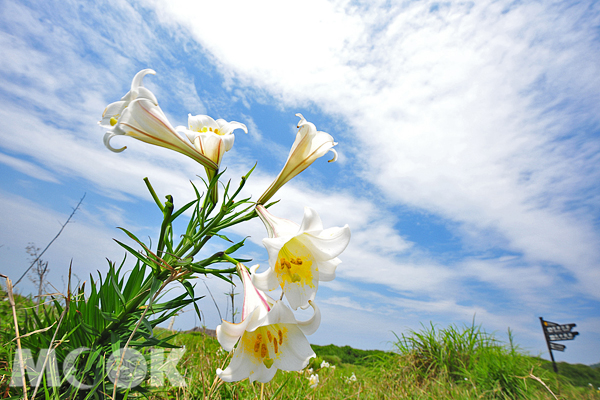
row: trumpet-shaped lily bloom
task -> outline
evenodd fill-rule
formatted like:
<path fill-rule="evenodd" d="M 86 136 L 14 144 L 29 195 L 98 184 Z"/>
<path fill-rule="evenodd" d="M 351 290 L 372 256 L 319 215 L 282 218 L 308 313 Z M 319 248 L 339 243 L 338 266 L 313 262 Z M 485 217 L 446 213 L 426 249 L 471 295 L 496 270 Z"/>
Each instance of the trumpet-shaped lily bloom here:
<path fill-rule="evenodd" d="M 234 141 L 234 136 L 232 132 L 236 129 L 241 129 L 248 133 L 246 125 L 235 121 L 228 122 L 223 119 L 217 119 L 216 121 L 211 117 L 204 115 L 193 116 L 189 113 L 188 122 L 188 128 L 181 126 L 177 127 L 178 132 L 185 135 L 195 147 L 198 151 L 212 161 L 218 166 L 220 165 L 223 155 L 232 148 Z M 212 173 L 207 169 L 210 178 L 212 178 Z"/>
<path fill-rule="evenodd" d="M 182 153 L 200 163 L 208 170 L 214 171 L 218 170 L 218 164 L 202 152 L 187 138 L 178 134 L 168 120 L 158 104 L 156 98 L 152 92 L 143 86 L 143 77 L 148 74 L 156 74 L 152 69 L 144 69 L 136 74 L 132 81 L 131 90 L 119 101 L 108 105 L 104 111 L 100 125 L 112 129 L 104 135 L 104 143 L 108 149 L 114 152 L 122 152 L 127 147 L 117 148 L 112 147 L 110 142 L 113 137 L 121 135 L 130 136 L 142 141 L 155 145 L 167 148 Z"/>
<path fill-rule="evenodd" d="M 310 166 L 316 159 L 324 155 L 329 151 L 334 152 L 334 157 L 328 162 L 333 162 L 337 160 L 337 152 L 332 148 L 338 143 L 335 143 L 332 136 L 325 132 L 317 131 L 315 125 L 307 121 L 299 112 L 296 116 L 302 118 L 298 124 L 299 129 L 285 165 L 275 180 L 259 199 L 257 204 L 264 204 L 287 182 Z"/>
<path fill-rule="evenodd" d="M 243 265 L 238 264 L 238 270 L 242 278 L 244 289 L 244 301 L 242 311 L 242 321 L 236 324 L 225 321 L 217 327 L 216 332 L 218 341 L 225 350 L 230 351 L 235 347 L 232 360 L 225 370 L 217 369 L 217 374 L 222 381 L 231 382 L 249 378 L 250 382 L 257 381 L 265 383 L 271 380 L 278 369 L 289 371 L 299 371 L 306 367 L 311 357 L 315 356 L 305 335 L 314 334 L 320 323 L 320 310 L 311 302 L 314 312 L 313 316 L 309 320 L 301 322 L 296 320 L 291 310 L 281 301 L 275 301 L 253 285 L 248 272 Z"/>
<path fill-rule="evenodd" d="M 252 279 L 254 284 L 260 289 L 266 291 L 281 287 L 291 307 L 295 310 L 299 307 L 306 308 L 315 297 L 319 281 L 332 281 L 335 277 L 335 269 L 341 261 L 337 256 L 343 252 L 349 243 L 351 234 L 348 226 L 324 229 L 320 218 L 315 210 L 305 206 L 303 221 L 301 225 L 272 215 L 260 204 L 256 209 L 268 232 L 269 237 L 262 240 L 268 252 L 270 269 L 262 273 L 257 273 L 253 270 Z"/>

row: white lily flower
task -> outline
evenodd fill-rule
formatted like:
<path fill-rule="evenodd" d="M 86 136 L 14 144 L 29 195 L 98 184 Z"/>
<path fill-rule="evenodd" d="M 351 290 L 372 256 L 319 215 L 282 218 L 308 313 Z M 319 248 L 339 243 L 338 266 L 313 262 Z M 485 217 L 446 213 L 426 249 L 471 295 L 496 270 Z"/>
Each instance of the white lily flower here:
<path fill-rule="evenodd" d="M 231 351 L 235 347 L 232 361 L 225 370 L 217 369 L 217 374 L 222 381 L 231 382 L 249 378 L 250 382 L 257 381 L 265 383 L 271 380 L 278 369 L 289 371 L 299 371 L 306 367 L 311 359 L 315 354 L 305 336 L 314 333 L 320 324 L 320 312 L 314 303 L 309 304 L 314 308 L 314 315 L 307 321 L 297 321 L 292 312 L 282 301 L 275 301 L 253 285 L 248 272 L 243 265 L 238 264 L 238 270 L 241 276 L 244 287 L 244 301 L 242 311 L 242 321 L 236 324 L 225 321 L 216 328 L 217 338 L 222 347 L 227 351 Z"/>
<path fill-rule="evenodd" d="M 122 152 L 127 147 L 115 148 L 111 146 L 110 141 L 113 137 L 121 135 L 130 136 L 147 143 L 167 148 L 182 153 L 200 163 L 208 170 L 216 171 L 218 167 L 217 163 L 212 160 L 197 149 L 188 139 L 177 134 L 175 130 L 166 117 L 164 113 L 158 105 L 157 100 L 153 93 L 142 85 L 144 76 L 148 74 L 156 74 L 152 69 L 144 69 L 136 74 L 132 81 L 131 90 L 119 101 L 108 105 L 104 111 L 100 125 L 112 129 L 104 135 L 104 145 L 113 152 Z"/>
<path fill-rule="evenodd" d="M 324 155 L 329 151 L 334 152 L 334 157 L 328 162 L 333 162 L 337 160 L 337 152 L 332 148 L 338 143 L 335 143 L 332 136 L 325 132 L 317 131 L 316 126 L 305 119 L 300 113 L 295 115 L 301 118 L 297 126 L 299 129 L 285 165 L 275 180 L 259 199 L 257 204 L 264 204 L 286 183 L 308 167 L 318 158 Z"/>
<path fill-rule="evenodd" d="M 188 138 L 200 152 L 218 165 L 220 165 L 224 153 L 228 151 L 232 148 L 234 141 L 234 136 L 232 132 L 236 129 L 241 129 L 248 133 L 247 125 L 234 121 L 228 122 L 223 119 L 217 119 L 216 121 L 211 117 L 204 115 L 193 116 L 189 113 L 188 122 L 188 128 L 177 126 L 177 131 L 186 135 Z"/>
<path fill-rule="evenodd" d="M 290 305 L 294 309 L 308 307 L 310 301 L 314 301 L 319 281 L 332 281 L 335 277 L 335 269 L 341 261 L 337 256 L 343 252 L 349 243 L 351 234 L 348 224 L 341 228 L 334 228 L 324 229 L 320 218 L 314 209 L 305 206 L 302 225 L 272 215 L 260 204 L 256 209 L 268 232 L 269 237 L 262 240 L 268 252 L 270 269 L 262 273 L 256 273 L 256 266 L 252 270 L 252 282 L 260 289 L 266 291 L 281 287 Z"/>
<path fill-rule="evenodd" d="M 209 116 L 205 115 L 201 115 L 193 116 L 189 113 L 188 120 L 188 128 L 181 126 L 176 127 L 177 132 L 186 136 L 199 152 L 219 166 L 221 162 L 223 155 L 232 148 L 235 138 L 232 132 L 236 129 L 241 129 L 248 133 L 247 125 L 234 121 L 228 122 L 223 119 L 219 119 L 215 120 Z M 210 180 L 214 175 L 214 170 L 206 169 Z"/>
<path fill-rule="evenodd" d="M 330 366 L 331 365 L 327 362 L 325 361 L 321 361 L 323 362 L 321 363 L 320 368 L 329 368 Z"/>
<path fill-rule="evenodd" d="M 308 378 L 309 380 L 309 384 L 310 388 L 314 388 L 313 389 L 317 387 L 319 383 L 319 375 L 317 374 L 313 374 Z"/>

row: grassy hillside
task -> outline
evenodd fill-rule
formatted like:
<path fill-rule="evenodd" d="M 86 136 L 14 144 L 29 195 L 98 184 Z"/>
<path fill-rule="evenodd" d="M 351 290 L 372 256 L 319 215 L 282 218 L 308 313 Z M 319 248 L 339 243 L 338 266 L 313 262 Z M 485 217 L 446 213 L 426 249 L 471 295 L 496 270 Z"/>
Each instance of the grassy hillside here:
<path fill-rule="evenodd" d="M 557 365 L 559 375 L 563 376 L 570 383 L 575 386 L 585 387 L 591 385 L 596 388 L 600 388 L 600 369 L 590 366 L 582 364 L 571 364 L 564 362 L 558 362 Z M 552 370 L 552 363 L 543 359 L 541 367 L 550 371 Z"/>
<path fill-rule="evenodd" d="M 181 333 L 171 340 L 173 345 L 185 348 L 185 352 L 177 367 L 186 382 L 186 387 L 172 387 L 165 380 L 165 386 L 154 387 L 147 382 L 143 384 L 148 391 L 145 395 L 150 399 L 250 399 L 261 398 L 270 399 L 421 399 L 600 399 L 600 392 L 596 389 L 600 385 L 599 370 L 588 366 L 559 363 L 559 377 L 552 372 L 550 362 L 523 354 L 512 343 L 502 344 L 476 326 L 437 328 L 432 325 L 397 337 L 395 352 L 374 351 L 354 349 L 348 346 L 312 346 L 317 356 L 303 372 L 278 371 L 273 380 L 267 384 L 242 382 L 224 383 L 216 377 L 216 368 L 226 368 L 232 356 L 222 351 L 217 340 L 201 332 Z M 11 374 L 15 346 L 12 319 L 6 300 L 0 302 L 0 398 L 21 398 L 21 389 L 8 386 Z M 23 309 L 33 306 L 27 298 L 18 297 L 19 319 L 24 319 Z M 310 375 L 318 375 L 319 381 L 315 388 L 310 387 Z M 171 332 L 155 331 L 155 336 L 166 336 Z"/>
<path fill-rule="evenodd" d="M 322 359 L 334 365 L 350 364 L 360 366 L 371 366 L 379 364 L 383 360 L 392 360 L 396 357 L 398 353 L 386 352 L 379 350 L 365 350 L 355 349 L 349 346 L 338 346 L 331 344 L 326 346 L 312 345 L 313 350 Z M 589 366 L 582 364 L 571 364 L 564 362 L 557 363 L 560 376 L 571 385 L 586 388 L 591 384 L 596 388 L 600 387 L 600 371 L 598 364 Z M 523 356 L 530 359 L 527 361 L 532 365 L 538 365 L 546 371 L 553 371 L 552 362 L 536 357 L 531 357 Z"/>
<path fill-rule="evenodd" d="M 428 358 L 427 349 L 414 346 L 409 352 L 391 352 L 360 350 L 345 346 L 341 347 L 333 345 L 322 346 L 312 345 L 318 358 L 312 360 L 307 369 L 301 372 L 278 372 L 272 382 L 264 386 L 264 398 L 299 399 L 308 398 L 321 399 L 346 399 L 350 398 L 373 399 L 555 399 L 554 395 L 561 399 L 600 399 L 600 391 L 591 389 L 587 382 L 579 387 L 566 368 L 562 368 L 565 374 L 558 377 L 545 367 L 547 361 L 510 351 L 510 347 L 498 347 L 482 349 L 470 355 L 472 363 L 464 368 L 448 364 L 453 361 Z M 191 384 L 188 388 L 155 395 L 157 399 L 166 399 L 177 394 L 182 398 L 248 399 L 260 397 L 261 385 L 257 383 L 251 385 L 246 381 L 223 385 L 216 377 L 215 368 L 224 368 L 229 362 L 229 355 L 220 351 L 217 340 L 200 333 L 183 333 L 174 339 L 177 344 L 186 346 L 186 354 L 179 367 Z M 319 374 L 319 385 L 313 389 L 308 386 L 311 374 Z M 454 354 L 456 360 L 466 354 Z M 453 347 L 460 347 L 461 343 L 454 342 Z M 587 372 L 594 369 L 584 366 Z M 330 363 L 328 367 L 322 362 Z"/>

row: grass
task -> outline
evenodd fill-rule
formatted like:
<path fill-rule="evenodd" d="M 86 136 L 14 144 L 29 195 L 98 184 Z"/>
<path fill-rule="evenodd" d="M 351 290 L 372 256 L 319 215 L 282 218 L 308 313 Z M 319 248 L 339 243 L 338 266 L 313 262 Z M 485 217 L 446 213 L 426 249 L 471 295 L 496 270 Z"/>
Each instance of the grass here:
<path fill-rule="evenodd" d="M 271 382 L 264 385 L 248 382 L 224 383 L 216 378 L 216 368 L 225 368 L 231 356 L 222 351 L 216 339 L 199 332 L 181 333 L 170 340 L 173 345 L 185 347 L 186 351 L 177 368 L 185 378 L 187 387 L 164 386 L 156 388 L 148 386 L 147 398 L 155 400 L 170 399 L 341 399 L 569 399 L 600 400 L 600 393 L 596 388 L 600 385 L 599 370 L 587 366 L 559 363 L 559 377 L 553 373 L 547 361 L 523 354 L 510 338 L 509 343 L 502 343 L 478 326 L 438 328 L 431 324 L 418 331 L 410 331 L 397 337 L 394 352 L 357 350 L 347 346 L 313 346 L 317 356 L 303 372 L 278 372 Z M 0 398 L 19 398 L 20 388 L 9 387 L 14 349 L 14 332 L 5 302 L 0 302 Z M 308 383 L 311 374 L 319 374 L 319 385 L 312 389 Z M 31 307 L 33 302 L 18 295 L 19 308 Z M 167 337 L 171 332 L 159 330 L 154 333 L 159 337 Z M 331 367 L 321 366 L 325 360 Z"/>

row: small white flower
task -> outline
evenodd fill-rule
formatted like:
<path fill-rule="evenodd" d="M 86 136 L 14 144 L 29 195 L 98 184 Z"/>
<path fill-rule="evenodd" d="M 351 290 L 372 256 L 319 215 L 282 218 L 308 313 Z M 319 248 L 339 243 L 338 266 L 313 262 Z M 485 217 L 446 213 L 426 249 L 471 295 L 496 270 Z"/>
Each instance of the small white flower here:
<path fill-rule="evenodd" d="M 321 363 L 320 368 L 329 368 L 330 366 L 331 365 L 327 362 L 325 361 L 321 361 L 323 362 Z"/>
<path fill-rule="evenodd" d="M 313 368 L 310 368 L 306 371 L 310 374 L 314 373 L 313 372 Z"/>
<path fill-rule="evenodd" d="M 317 374 L 310 374 L 312 375 L 308 378 L 309 380 L 309 386 L 314 389 L 315 388 L 318 386 L 319 382 L 319 375 Z"/>
<path fill-rule="evenodd" d="M 355 373 L 353 372 L 351 376 L 347 377 L 346 378 L 346 383 L 350 384 L 350 383 L 358 381 L 357 380 Z"/>

